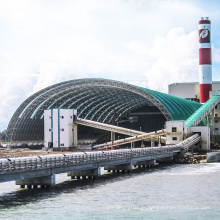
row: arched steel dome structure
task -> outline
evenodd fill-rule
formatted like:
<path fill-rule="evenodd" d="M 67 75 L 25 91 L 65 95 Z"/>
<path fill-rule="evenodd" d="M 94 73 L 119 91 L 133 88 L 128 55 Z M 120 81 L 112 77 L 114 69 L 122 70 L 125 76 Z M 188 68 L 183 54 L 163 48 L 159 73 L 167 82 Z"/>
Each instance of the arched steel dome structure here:
<path fill-rule="evenodd" d="M 167 120 L 185 120 L 201 106 L 201 104 L 162 93 L 113 80 L 99 79 L 80 79 L 78 80 L 72 80 L 59 83 L 46 88 L 34 94 L 25 100 L 16 111 L 10 121 L 7 131 L 7 137 L 8 141 L 24 141 L 43 140 L 44 132 L 44 126 L 43 113 L 45 109 L 57 108 L 78 109 L 78 117 L 84 118 L 105 123 L 112 123 L 113 120 L 118 120 L 130 112 L 142 106 L 156 106 L 163 114 Z M 117 111 L 117 118 L 114 118 L 114 112 Z"/>

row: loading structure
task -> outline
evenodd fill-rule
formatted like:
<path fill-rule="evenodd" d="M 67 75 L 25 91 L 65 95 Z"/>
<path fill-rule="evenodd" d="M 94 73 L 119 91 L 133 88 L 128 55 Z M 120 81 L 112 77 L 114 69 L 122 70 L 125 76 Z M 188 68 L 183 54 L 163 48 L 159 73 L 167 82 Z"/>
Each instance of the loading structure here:
<path fill-rule="evenodd" d="M 48 87 L 32 95 L 23 102 L 15 112 L 11 119 L 7 129 L 7 140 L 12 143 L 40 141 L 44 141 L 44 110 L 54 108 L 77 109 L 79 118 L 86 119 L 103 123 L 112 124 L 124 118 L 125 116 L 139 108 L 144 107 L 153 107 L 158 112 L 162 114 L 167 121 L 172 120 L 186 120 L 197 110 L 201 107 L 200 103 L 195 102 L 166 94 L 148 89 L 117 81 L 104 79 L 79 79 L 62 82 Z"/>

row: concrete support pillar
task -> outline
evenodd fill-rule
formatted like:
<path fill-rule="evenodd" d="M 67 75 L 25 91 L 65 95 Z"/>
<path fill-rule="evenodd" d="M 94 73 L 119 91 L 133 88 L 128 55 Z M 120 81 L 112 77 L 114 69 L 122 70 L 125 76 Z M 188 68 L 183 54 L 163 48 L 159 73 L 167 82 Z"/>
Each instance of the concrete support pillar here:
<path fill-rule="evenodd" d="M 216 137 L 215 130 L 215 109 L 213 109 L 211 113 L 209 114 L 211 114 L 211 118 L 212 120 L 210 128 L 211 128 L 211 133 L 210 131 L 211 134 L 212 142 L 216 141 L 215 140 L 215 135 Z"/>
<path fill-rule="evenodd" d="M 138 166 L 138 168 L 151 166 L 155 165 L 155 160 L 148 160 L 146 161 L 142 161 L 136 162 L 135 161 L 134 166 Z"/>
<path fill-rule="evenodd" d="M 131 149 L 135 147 L 135 142 L 131 142 Z"/>
<path fill-rule="evenodd" d="M 73 128 L 73 143 L 74 147 L 77 147 L 78 145 L 78 125 L 74 123 Z"/>
<path fill-rule="evenodd" d="M 161 145 L 161 137 L 162 136 L 158 135 L 158 147 L 162 146 Z"/>
<path fill-rule="evenodd" d="M 141 148 L 144 148 L 145 146 L 143 140 L 141 142 Z"/>
<path fill-rule="evenodd" d="M 155 139 L 153 138 L 151 138 L 151 147 L 155 147 Z"/>
<path fill-rule="evenodd" d="M 78 179 L 80 179 L 80 177 L 83 177 L 81 178 L 86 179 L 87 176 L 90 179 L 94 178 L 92 179 L 94 179 L 101 175 L 101 171 L 100 168 L 95 168 L 97 169 L 84 170 L 80 171 L 68 172 L 67 175 L 72 177 L 71 178 L 71 179 L 75 179 L 75 177 Z"/>
<path fill-rule="evenodd" d="M 115 141 L 115 132 L 111 132 L 111 141 Z"/>
<path fill-rule="evenodd" d="M 55 185 L 55 175 L 51 175 L 49 176 L 41 177 L 29 179 L 17 180 L 15 182 L 16 185 L 20 185 L 21 188 L 25 188 L 25 185 L 27 185 L 27 188 L 32 188 L 33 185 L 33 188 L 37 188 L 39 186 L 47 187 L 51 187 Z"/>
<path fill-rule="evenodd" d="M 109 170 L 107 171 L 112 170 L 113 170 L 113 172 L 117 171 L 118 173 L 120 170 L 124 172 L 127 171 L 127 172 L 133 169 L 133 164 L 131 161 L 130 163 L 118 165 L 104 167 L 104 170 Z"/>

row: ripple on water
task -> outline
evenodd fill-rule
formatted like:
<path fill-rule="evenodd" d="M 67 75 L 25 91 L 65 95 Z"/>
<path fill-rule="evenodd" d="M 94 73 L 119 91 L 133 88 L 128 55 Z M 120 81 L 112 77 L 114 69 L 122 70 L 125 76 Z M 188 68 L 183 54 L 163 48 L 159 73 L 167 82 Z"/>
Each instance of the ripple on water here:
<path fill-rule="evenodd" d="M 211 164 L 177 165 L 162 166 L 148 169 L 136 170 L 129 174 L 113 174 L 104 176 L 97 180 L 90 180 L 70 181 L 65 174 L 57 175 L 56 178 L 58 183 L 53 189 L 21 190 L 15 190 L 19 187 L 12 182 L 0 184 L 2 190 L 0 193 L 0 212 L 1 218 L 10 219 L 64 219 L 143 219 L 149 218 L 154 219 L 218 219 L 220 208 L 220 200 L 219 196 L 220 192 L 218 185 L 220 178 L 220 163 L 213 163 Z M 62 183 L 63 179 L 67 181 Z"/>

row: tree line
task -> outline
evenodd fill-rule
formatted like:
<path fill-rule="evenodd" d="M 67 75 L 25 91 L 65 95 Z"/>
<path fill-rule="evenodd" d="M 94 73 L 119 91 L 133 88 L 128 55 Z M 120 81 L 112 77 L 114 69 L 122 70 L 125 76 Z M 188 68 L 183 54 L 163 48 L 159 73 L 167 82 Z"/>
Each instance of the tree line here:
<path fill-rule="evenodd" d="M 6 140 L 6 136 L 7 130 L 3 130 L 5 131 L 0 132 L 0 137 L 2 142 L 5 142 Z"/>

